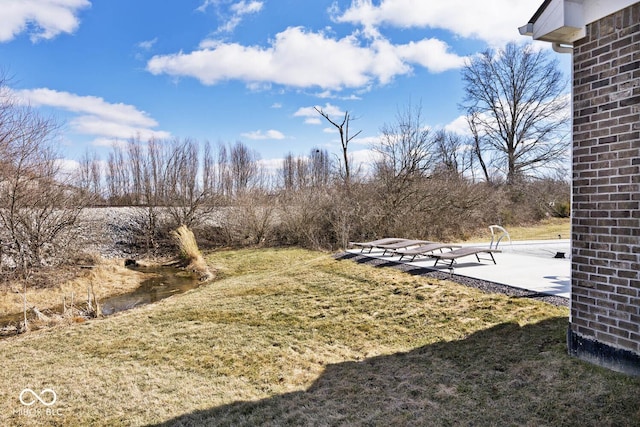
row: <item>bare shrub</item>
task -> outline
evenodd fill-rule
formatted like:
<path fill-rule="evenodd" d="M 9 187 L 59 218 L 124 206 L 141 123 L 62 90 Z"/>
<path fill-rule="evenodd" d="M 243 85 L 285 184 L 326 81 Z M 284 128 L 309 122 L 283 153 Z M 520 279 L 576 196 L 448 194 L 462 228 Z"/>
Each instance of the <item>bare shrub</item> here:
<path fill-rule="evenodd" d="M 271 241 L 274 222 L 274 217 L 277 203 L 273 196 L 262 190 L 255 189 L 239 195 L 233 199 L 233 206 L 226 208 L 221 220 L 221 230 L 227 245 L 237 246 L 250 245 L 260 245 Z"/>
<path fill-rule="evenodd" d="M 0 91 L 0 156 L 2 164 L 0 171 L 0 243 L 3 259 L 23 274 L 28 274 L 31 269 L 60 263 L 73 247 L 73 235 L 80 213 L 87 201 L 77 189 L 69 185 L 69 177 L 60 173 L 60 163 L 53 147 L 58 126 L 53 119 L 41 116 L 29 107 L 16 104 L 12 98 Z M 0 75 L 0 89 L 4 82 Z"/>
<path fill-rule="evenodd" d="M 315 190 L 310 188 L 284 194 L 280 200 L 278 212 L 278 221 L 276 229 L 276 240 L 279 244 L 288 245 L 296 245 L 308 248 L 319 249 L 325 249 L 333 247 L 335 240 L 332 230 L 329 213 L 333 207 L 333 202 L 328 191 L 324 190 Z"/>

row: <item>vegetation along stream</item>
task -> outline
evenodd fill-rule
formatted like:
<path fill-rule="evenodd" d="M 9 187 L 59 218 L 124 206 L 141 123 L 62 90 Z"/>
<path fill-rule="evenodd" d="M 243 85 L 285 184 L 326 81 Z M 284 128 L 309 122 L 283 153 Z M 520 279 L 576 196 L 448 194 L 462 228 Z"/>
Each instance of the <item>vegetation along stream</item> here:
<path fill-rule="evenodd" d="M 99 303 L 101 315 L 106 316 L 158 301 L 173 295 L 183 293 L 198 286 L 202 283 L 193 275 L 175 267 L 159 266 L 136 266 L 138 267 L 128 267 L 147 274 L 151 276 L 142 282 L 138 288 L 133 291 L 103 299 Z M 24 313 L 14 313 L 0 316 L 0 338 L 14 335 L 18 329 L 18 325 L 24 317 Z M 42 311 L 47 314 L 60 313 L 64 311 L 62 305 Z"/>

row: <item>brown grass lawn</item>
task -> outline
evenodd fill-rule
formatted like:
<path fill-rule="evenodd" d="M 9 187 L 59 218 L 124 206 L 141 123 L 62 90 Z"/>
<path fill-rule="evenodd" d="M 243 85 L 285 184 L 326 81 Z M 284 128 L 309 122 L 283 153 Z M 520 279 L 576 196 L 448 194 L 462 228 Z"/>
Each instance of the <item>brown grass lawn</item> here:
<path fill-rule="evenodd" d="M 269 425 L 273 426 L 326 425 L 499 425 L 549 426 L 568 425 L 619 426 L 640 424 L 640 379 L 628 377 L 567 357 L 565 344 L 568 310 L 529 299 L 484 293 L 455 283 L 417 277 L 389 268 L 379 268 L 334 259 L 328 254 L 296 249 L 223 251 L 209 254 L 206 261 L 218 270 L 218 280 L 197 289 L 148 306 L 82 324 L 43 330 L 0 341 L 3 368 L 0 375 L 0 425 L 116 426 L 121 425 Z M 36 401 L 28 413 L 18 399 L 23 389 L 54 389 L 58 399 L 49 409 Z"/>

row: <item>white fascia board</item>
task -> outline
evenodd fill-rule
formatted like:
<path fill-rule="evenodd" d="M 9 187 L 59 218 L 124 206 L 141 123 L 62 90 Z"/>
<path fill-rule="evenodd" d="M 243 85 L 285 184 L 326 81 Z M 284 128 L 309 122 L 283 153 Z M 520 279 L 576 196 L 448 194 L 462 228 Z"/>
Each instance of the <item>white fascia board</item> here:
<path fill-rule="evenodd" d="M 533 39 L 566 44 L 570 44 L 585 36 L 585 30 L 583 14 L 583 5 L 581 1 L 553 0 L 533 24 Z"/>

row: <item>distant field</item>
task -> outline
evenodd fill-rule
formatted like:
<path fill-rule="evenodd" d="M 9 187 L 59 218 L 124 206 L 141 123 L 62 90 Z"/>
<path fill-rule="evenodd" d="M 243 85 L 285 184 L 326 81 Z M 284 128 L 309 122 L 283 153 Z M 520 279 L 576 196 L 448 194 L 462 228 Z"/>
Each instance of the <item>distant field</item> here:
<path fill-rule="evenodd" d="M 505 226 L 512 240 L 550 240 L 562 238 L 563 239 L 570 239 L 571 221 L 569 218 L 552 218 L 533 225 L 515 227 Z M 490 241 L 491 237 L 488 227 L 485 233 L 471 237 L 469 241 L 479 242 L 484 241 Z"/>
<path fill-rule="evenodd" d="M 208 255 L 208 263 L 218 270 L 218 281 L 158 303 L 82 324 L 44 330 L 0 341 L 3 369 L 0 378 L 0 425 L 112 426 L 117 425 L 233 425 L 248 426 L 353 425 L 639 425 L 640 378 L 631 378 L 567 357 L 565 339 L 569 310 L 525 298 L 511 298 L 501 294 L 489 294 L 451 282 L 415 276 L 389 268 L 377 268 L 346 260 L 336 261 L 328 254 L 297 249 L 219 251 Z M 27 387 L 39 393 L 46 388 L 55 391 L 58 400 L 47 408 L 37 401 L 33 407 L 42 411 L 29 413 L 18 398 Z"/>

